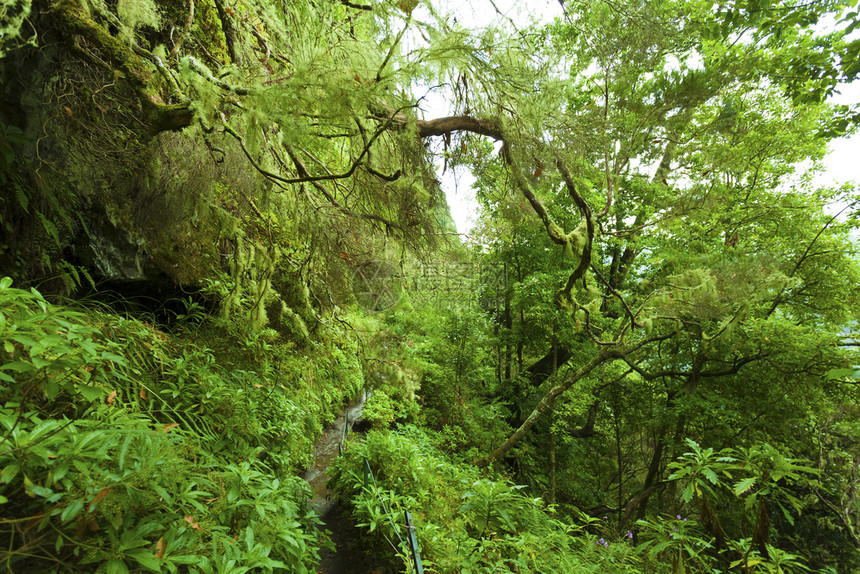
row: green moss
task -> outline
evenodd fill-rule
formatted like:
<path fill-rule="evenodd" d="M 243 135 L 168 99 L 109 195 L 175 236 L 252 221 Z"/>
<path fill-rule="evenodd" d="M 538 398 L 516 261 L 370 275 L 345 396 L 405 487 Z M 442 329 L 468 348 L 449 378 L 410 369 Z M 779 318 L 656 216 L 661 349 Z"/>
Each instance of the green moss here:
<path fill-rule="evenodd" d="M 197 0 L 196 4 L 195 21 L 192 27 L 192 35 L 219 64 L 226 64 L 230 62 L 229 54 L 226 39 L 214 0 Z"/>
<path fill-rule="evenodd" d="M 282 303 L 281 312 L 281 320 L 289 326 L 294 334 L 302 344 L 307 345 L 311 340 L 309 331 L 307 325 L 303 319 L 285 304 Z"/>

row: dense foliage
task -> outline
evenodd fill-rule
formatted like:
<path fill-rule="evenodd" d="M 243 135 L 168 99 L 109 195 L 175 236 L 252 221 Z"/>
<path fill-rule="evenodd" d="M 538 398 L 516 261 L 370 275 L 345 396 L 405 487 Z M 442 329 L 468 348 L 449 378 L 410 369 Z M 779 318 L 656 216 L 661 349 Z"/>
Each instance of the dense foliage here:
<path fill-rule="evenodd" d="M 306 464 L 312 439 L 345 399 L 355 395 L 364 379 L 348 344 L 331 338 L 324 352 L 298 354 L 271 347 L 273 369 L 241 358 L 249 349 L 216 361 L 212 350 L 160 331 L 149 323 L 91 309 L 76 311 L 50 304 L 39 293 L 14 289 L 8 277 L 0 282 L 2 341 L 5 360 L 0 370 L 4 448 L 0 456 L 4 535 L 9 538 L 2 560 L 13 571 L 67 572 L 91 564 L 108 572 L 147 571 L 242 572 L 277 569 L 310 572 L 319 547 L 318 518 L 307 508 L 308 486 L 293 472 Z"/>
<path fill-rule="evenodd" d="M 817 187 L 811 178 L 831 139 L 856 130 L 858 107 L 829 103 L 828 96 L 860 75 L 857 2 L 562 2 L 562 16 L 551 22 L 521 23 L 504 17 L 472 30 L 428 1 L 230 0 L 1 0 L 0 5 L 0 278 L 0 549 L 8 571 L 103 572 L 313 572 L 325 541 L 298 472 L 309 465 L 312 443 L 345 402 L 365 388 L 373 390 L 363 414 L 373 429 L 337 462 L 332 485 L 345 497 L 371 548 L 395 570 L 410 567 L 400 528 L 384 511 L 413 512 L 428 572 L 850 572 L 860 568 L 860 441 L 856 329 L 860 277 L 855 244 L 859 210 L 854 185 Z M 474 173 L 480 217 L 469 247 L 456 239 L 435 165 Z M 431 282 L 429 261 L 467 265 L 455 286 Z M 448 117 L 424 118 L 430 97 L 446 101 Z"/>

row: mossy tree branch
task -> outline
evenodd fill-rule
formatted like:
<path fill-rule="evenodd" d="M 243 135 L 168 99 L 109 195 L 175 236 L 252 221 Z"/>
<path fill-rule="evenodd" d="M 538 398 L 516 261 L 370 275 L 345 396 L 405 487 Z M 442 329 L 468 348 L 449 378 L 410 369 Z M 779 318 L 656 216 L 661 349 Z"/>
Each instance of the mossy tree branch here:
<path fill-rule="evenodd" d="M 554 220 L 542 201 L 538 198 L 513 155 L 510 138 L 506 137 L 499 121 L 495 119 L 481 119 L 470 116 L 455 116 L 429 120 L 414 120 L 419 137 L 446 136 L 455 131 L 463 131 L 488 136 L 503 142 L 502 154 L 513 176 L 514 182 L 542 222 L 550 239 L 554 242 L 563 246 L 566 254 L 572 257 L 579 256 L 579 261 L 562 289 L 556 295 L 562 303 L 570 298 L 577 281 L 584 277 L 591 263 L 592 248 L 595 231 L 594 220 L 590 207 L 578 190 L 572 176 L 560 156 L 556 153 L 556 164 L 563 178 L 567 190 L 580 211 L 582 222 L 576 230 L 568 233 Z M 388 116 L 403 124 L 409 120 L 401 114 L 392 114 Z"/>
<path fill-rule="evenodd" d="M 154 85 L 153 76 L 145 59 L 136 54 L 131 47 L 109 33 L 106 29 L 91 18 L 81 4 L 75 0 L 61 0 L 54 5 L 54 13 L 62 27 L 77 35 L 82 36 L 89 43 L 94 46 L 108 59 L 110 63 L 123 73 L 127 82 L 138 97 L 144 111 L 146 121 L 154 132 L 173 131 L 182 129 L 190 125 L 194 115 L 187 102 L 176 104 L 166 104 Z"/>

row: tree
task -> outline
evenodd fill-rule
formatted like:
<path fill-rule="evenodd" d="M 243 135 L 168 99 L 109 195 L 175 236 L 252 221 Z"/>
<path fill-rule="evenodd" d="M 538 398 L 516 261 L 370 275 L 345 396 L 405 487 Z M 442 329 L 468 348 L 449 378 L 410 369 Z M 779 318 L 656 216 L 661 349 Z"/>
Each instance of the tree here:
<path fill-rule="evenodd" d="M 671 24 L 652 6 L 642 12 L 604 6 L 578 12 L 568 4 L 568 24 L 555 24 L 552 37 L 569 48 L 583 75 L 570 81 L 578 98 L 553 107 L 541 123 L 543 137 L 556 143 L 555 159 L 562 155 L 558 172 L 542 169 L 552 162 L 542 161 L 535 174 L 553 181 L 539 190 L 546 212 L 535 207 L 551 238 L 570 184 L 559 194 L 558 180 L 577 184 L 595 219 L 590 272 L 569 299 L 558 297 L 592 340 L 590 354 L 552 380 L 523 425 L 487 459 L 501 459 L 569 389 L 592 393 L 617 388 L 639 393 L 642 403 L 655 405 L 650 417 L 638 420 L 640 439 L 617 445 L 637 472 L 622 480 L 622 463 L 617 464 L 620 524 L 645 513 L 648 500 L 669 486 L 665 467 L 684 452 L 683 438 L 693 436 L 720 447 L 739 442 L 775 441 L 795 447 L 807 443 L 792 432 L 834 387 L 826 381 L 827 370 L 854 358 L 839 343 L 843 326 L 852 324 L 857 269 L 849 239 L 852 190 L 812 190 L 803 179 L 787 184 L 801 159 L 819 157 L 833 125 L 843 122 L 845 112 L 819 103 L 821 98 L 797 98 L 796 83 L 775 73 L 794 43 L 823 45 L 836 38 L 809 40 L 808 31 L 783 39 L 755 30 L 755 41 L 745 42 L 739 30 L 729 26 L 714 35 L 707 16 L 692 14 L 673 38 Z M 497 193 L 490 204 L 493 215 L 515 208 Z M 528 181 L 511 166 L 511 179 L 520 187 L 540 185 Z M 564 161 L 576 166 L 578 181 L 564 173 Z M 521 145 L 545 152 L 541 144 L 528 139 Z M 627 372 L 603 368 L 612 361 L 620 364 Z M 567 265 L 578 282 L 577 259 Z M 702 36 L 686 34 L 701 23 Z"/>

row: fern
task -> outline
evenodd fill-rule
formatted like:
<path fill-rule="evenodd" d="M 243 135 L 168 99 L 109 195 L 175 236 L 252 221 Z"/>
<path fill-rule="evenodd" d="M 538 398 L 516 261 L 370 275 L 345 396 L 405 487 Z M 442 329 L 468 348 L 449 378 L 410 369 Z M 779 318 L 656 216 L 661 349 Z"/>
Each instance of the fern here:
<path fill-rule="evenodd" d="M 60 234 L 56 225 L 50 220 L 40 211 L 36 211 L 35 215 L 36 215 L 46 234 L 52 239 L 55 246 L 60 248 L 61 242 Z"/>
<path fill-rule="evenodd" d="M 12 186 L 14 190 L 16 198 L 21 208 L 25 213 L 29 214 L 29 203 L 30 201 L 22 186 L 16 181 L 14 181 Z"/>

